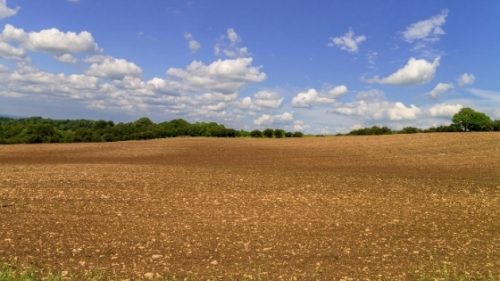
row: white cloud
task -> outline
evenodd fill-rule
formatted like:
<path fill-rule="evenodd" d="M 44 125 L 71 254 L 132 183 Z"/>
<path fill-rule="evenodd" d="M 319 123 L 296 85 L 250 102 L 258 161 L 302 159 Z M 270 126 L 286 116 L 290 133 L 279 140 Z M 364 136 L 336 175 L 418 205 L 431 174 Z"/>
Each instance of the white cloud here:
<path fill-rule="evenodd" d="M 445 24 L 448 14 L 448 10 L 444 10 L 439 14 L 434 16 L 428 19 L 416 22 L 407 27 L 403 34 L 404 39 L 408 42 L 414 42 L 420 40 L 432 42 L 438 41 L 440 36 L 445 34 L 445 33 L 441 26 Z"/>
<path fill-rule="evenodd" d="M 224 56 L 228 58 L 240 58 L 249 57 L 250 55 L 247 47 L 241 46 L 241 38 L 233 28 L 228 28 L 225 35 L 222 35 L 217 42 L 214 47 L 214 52 L 216 56 Z"/>
<path fill-rule="evenodd" d="M 392 74 L 384 78 L 375 77 L 367 80 L 366 81 L 370 83 L 374 83 L 394 85 L 413 85 L 424 84 L 430 82 L 434 77 L 437 69 L 440 64 L 440 58 L 438 57 L 431 62 L 424 59 L 420 59 L 410 58 L 404 67 L 403 67 Z"/>
<path fill-rule="evenodd" d="M 310 127 L 309 126 L 305 124 L 305 122 L 301 120 L 298 120 L 294 121 L 292 129 L 294 130 L 292 131 L 303 131 Z"/>
<path fill-rule="evenodd" d="M 248 113 L 253 114 L 257 111 L 268 109 L 275 109 L 280 108 L 282 104 L 284 99 L 280 94 L 274 91 L 268 90 L 261 90 L 256 93 L 251 97 L 247 96 L 236 102 L 236 106 L 241 109 L 245 109 Z"/>
<path fill-rule="evenodd" d="M 373 89 L 371 90 L 359 92 L 355 101 L 347 103 L 339 103 L 335 104 L 335 107 L 331 112 L 348 116 L 358 116 L 367 119 L 388 121 L 414 120 L 421 113 L 421 109 L 412 104 L 408 106 L 401 102 L 397 102 L 387 101 L 381 91 Z"/>
<path fill-rule="evenodd" d="M 25 40 L 26 40 L 27 34 L 23 29 L 19 28 L 17 28 L 9 24 L 6 24 L 1 34 L 0 39 L 3 41 L 14 41 L 21 42 Z"/>
<path fill-rule="evenodd" d="M 327 93 L 328 97 L 333 98 L 338 98 L 342 96 L 348 92 L 348 88 L 344 85 L 340 85 L 335 87 L 334 87 L 328 90 Z"/>
<path fill-rule="evenodd" d="M 435 98 L 437 98 L 444 93 L 454 88 L 454 85 L 451 83 L 439 83 L 428 93 L 430 97 Z"/>
<path fill-rule="evenodd" d="M 7 6 L 7 1 L 5 0 L 0 0 L 0 19 L 3 19 L 17 14 L 17 13 L 20 9 L 20 7 L 17 7 L 13 9 L 8 7 Z"/>
<path fill-rule="evenodd" d="M 387 101 L 369 102 L 362 100 L 341 105 L 332 111 L 335 113 L 352 116 L 361 116 L 370 118 L 376 120 L 388 120 L 395 121 L 416 119 L 417 115 L 421 112 L 420 108 L 414 105 L 407 106 L 401 102 L 391 102 Z"/>
<path fill-rule="evenodd" d="M 6 44 L 6 42 L 13 42 L 19 44 L 19 49 L 37 52 L 42 52 L 54 54 L 56 59 L 66 62 L 75 61 L 73 54 L 78 53 L 86 53 L 99 51 L 98 46 L 93 37 L 89 32 L 83 31 L 79 33 L 71 32 L 63 32 L 55 28 L 47 29 L 36 32 L 27 32 L 20 28 L 17 28 L 9 24 L 6 24 L 0 36 L 0 41 Z"/>
<path fill-rule="evenodd" d="M 73 55 L 66 53 L 67 54 L 56 55 L 55 58 L 60 61 L 66 63 L 71 64 L 75 64 L 78 60 Z"/>
<path fill-rule="evenodd" d="M 192 53 L 196 53 L 201 47 L 201 44 L 196 40 L 194 38 L 192 34 L 186 32 L 184 35 L 184 37 L 187 41 L 188 42 L 188 46 Z"/>
<path fill-rule="evenodd" d="M 82 30 L 80 33 L 70 32 L 63 32 L 55 28 L 50 29 L 46 29 L 39 32 L 32 32 L 28 33 L 28 37 L 25 43 L 28 49 L 38 51 L 61 54 L 62 53 L 74 53 L 98 51 L 98 47 L 91 33 Z"/>
<path fill-rule="evenodd" d="M 366 41 L 366 37 L 367 36 L 363 35 L 356 36 L 351 28 L 350 28 L 346 34 L 342 36 L 338 37 L 330 37 L 330 41 L 328 44 L 330 47 L 337 46 L 341 49 L 351 53 L 357 53 L 358 51 L 358 47 L 362 42 Z"/>
<path fill-rule="evenodd" d="M 306 91 L 300 92 L 292 99 L 292 106 L 295 107 L 309 108 L 313 105 L 318 104 L 323 104 L 334 103 L 335 99 L 324 97 L 321 96 L 316 89 L 312 88 Z"/>
<path fill-rule="evenodd" d="M 232 94 L 248 83 L 259 82 L 266 79 L 266 74 L 260 71 L 261 67 L 252 66 L 253 58 L 238 58 L 236 59 L 217 60 L 208 65 L 198 61 L 194 61 L 184 69 L 176 68 L 171 68 L 167 70 L 168 76 L 178 85 L 180 90 L 187 92 L 207 93 L 214 92 L 225 94 Z"/>
<path fill-rule="evenodd" d="M 138 76 L 142 74 L 142 69 L 134 63 L 128 61 L 124 59 L 119 59 L 108 57 L 99 62 L 92 63 L 86 73 L 93 76 L 106 78 L 113 79 L 122 79 L 127 76 Z"/>
<path fill-rule="evenodd" d="M 62 97 L 72 99 L 79 99 L 94 98 L 99 95 L 98 88 L 98 78 L 77 74 L 67 75 L 61 73 L 57 74 L 41 71 L 24 62 L 17 65 L 17 69 L 0 74 L 0 82 L 3 86 L 0 90 L 0 95 L 7 96 L 15 95 L 21 97 L 26 95 Z"/>
<path fill-rule="evenodd" d="M 475 77 L 474 74 L 470 73 L 464 73 L 458 78 L 458 82 L 459 86 L 463 87 L 468 85 L 472 85 L 475 81 Z"/>
<path fill-rule="evenodd" d="M 306 90 L 308 91 L 299 92 L 296 96 L 292 98 L 292 106 L 302 108 L 309 108 L 313 106 L 313 105 L 332 104 L 336 102 L 336 99 L 348 92 L 347 86 L 341 85 L 340 86 L 334 87 L 320 92 L 313 88 Z"/>
<path fill-rule="evenodd" d="M 239 107 L 243 109 L 247 109 L 251 108 L 253 104 L 252 99 L 252 98 L 247 96 L 242 99 L 241 100 L 237 105 Z"/>
<path fill-rule="evenodd" d="M 261 108 L 269 108 L 273 109 L 278 108 L 280 107 L 284 99 L 283 97 L 276 92 L 266 90 L 262 90 L 254 94 L 254 98 L 253 103 L 256 107 Z"/>
<path fill-rule="evenodd" d="M 290 123 L 294 118 L 293 114 L 288 112 L 283 112 L 285 113 L 274 115 L 264 114 L 259 117 L 258 119 L 254 120 L 255 125 L 260 126 L 258 127 L 264 126 L 281 125 Z"/>
<path fill-rule="evenodd" d="M 0 42 L 0 57 L 2 58 L 13 59 L 17 59 L 24 58 L 26 54 L 24 50 L 20 48 L 17 48 L 9 44 L 4 42 Z"/>
<path fill-rule="evenodd" d="M 202 104 L 211 104 L 221 102 L 228 102 L 233 101 L 237 99 L 238 95 L 236 92 L 231 94 L 226 94 L 214 92 L 209 92 L 211 93 L 205 93 L 201 94 L 199 93 L 195 93 L 196 95 L 196 100 Z"/>
<path fill-rule="evenodd" d="M 359 91 L 356 96 L 356 100 L 373 101 L 377 101 L 384 100 L 386 99 L 384 93 L 380 90 L 374 89 L 371 89 L 367 90 Z"/>
<path fill-rule="evenodd" d="M 221 111 L 225 108 L 226 104 L 222 102 L 220 102 L 216 104 L 204 105 L 202 106 L 202 110 L 211 111 Z"/>
<path fill-rule="evenodd" d="M 441 103 L 442 104 L 437 104 L 433 106 L 428 109 L 429 114 L 434 117 L 450 117 L 457 113 L 462 107 L 463 109 L 463 105 L 459 104 L 455 104 Z"/>

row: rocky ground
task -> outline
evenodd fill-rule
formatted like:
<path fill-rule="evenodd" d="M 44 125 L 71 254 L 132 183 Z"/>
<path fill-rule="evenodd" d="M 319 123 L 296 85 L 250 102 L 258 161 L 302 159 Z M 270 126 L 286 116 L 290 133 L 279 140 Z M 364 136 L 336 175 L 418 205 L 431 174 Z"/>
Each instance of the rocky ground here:
<path fill-rule="evenodd" d="M 336 137 L 289 139 L 228 139 L 180 138 L 150 141 L 88 144 L 0 145 L 0 262 L 19 265 L 29 265 L 49 271 L 63 271 L 82 276 L 88 272 L 98 270 L 115 279 L 153 279 L 159 276 L 230 280 L 246 277 L 268 280 L 375 280 L 409 280 L 412 276 L 442 268 L 474 274 L 500 276 L 500 133 L 448 133 L 360 137 Z"/>

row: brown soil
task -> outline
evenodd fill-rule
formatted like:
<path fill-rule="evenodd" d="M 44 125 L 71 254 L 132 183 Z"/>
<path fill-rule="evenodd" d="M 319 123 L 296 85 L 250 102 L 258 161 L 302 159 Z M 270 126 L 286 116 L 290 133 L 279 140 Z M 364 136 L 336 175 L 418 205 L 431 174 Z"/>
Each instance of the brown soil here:
<path fill-rule="evenodd" d="M 299 280 L 349 280 L 374 279 L 407 280 L 412 272 L 444 267 L 474 273 L 500 275 L 500 133 L 450 133 L 362 137 L 335 137 L 292 139 L 226 139 L 182 138 L 148 141 L 95 144 L 57 144 L 0 146 L 0 261 L 77 274 L 100 268 L 114 278 L 143 278 L 155 276 L 191 276 L 228 280 L 248 276 L 274 280 L 295 278 Z"/>

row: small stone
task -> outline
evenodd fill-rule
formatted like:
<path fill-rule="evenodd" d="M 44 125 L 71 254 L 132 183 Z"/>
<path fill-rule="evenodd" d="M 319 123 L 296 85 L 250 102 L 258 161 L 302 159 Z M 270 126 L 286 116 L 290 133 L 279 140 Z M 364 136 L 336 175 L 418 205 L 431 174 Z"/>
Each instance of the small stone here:
<path fill-rule="evenodd" d="M 152 254 L 152 259 L 157 260 L 155 259 L 160 259 L 164 256 L 159 254 L 154 254 L 153 256 Z"/>

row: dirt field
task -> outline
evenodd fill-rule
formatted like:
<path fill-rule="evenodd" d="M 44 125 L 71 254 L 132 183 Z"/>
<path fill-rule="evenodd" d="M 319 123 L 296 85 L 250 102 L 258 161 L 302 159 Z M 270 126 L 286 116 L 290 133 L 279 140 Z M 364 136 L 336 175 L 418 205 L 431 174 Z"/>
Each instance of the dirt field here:
<path fill-rule="evenodd" d="M 60 144 L 0 146 L 0 261 L 77 274 L 99 269 L 117 279 L 149 278 L 157 276 L 197 276 L 203 279 L 231 280 L 247 276 L 267 280 L 375 280 L 383 278 L 390 280 L 410 280 L 414 274 L 444 268 L 472 273 L 500 275 L 500 133 L 450 133 L 361 137 L 338 137 L 291 139 L 205 139 L 181 138 L 149 141 L 95 144 Z"/>

